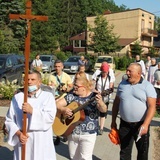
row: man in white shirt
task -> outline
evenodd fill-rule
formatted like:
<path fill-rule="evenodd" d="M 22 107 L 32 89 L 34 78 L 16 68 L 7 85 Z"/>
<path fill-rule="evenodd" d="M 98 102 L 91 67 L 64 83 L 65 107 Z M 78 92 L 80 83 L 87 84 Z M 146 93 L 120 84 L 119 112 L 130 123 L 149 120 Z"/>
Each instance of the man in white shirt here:
<path fill-rule="evenodd" d="M 113 70 L 111 69 L 110 68 L 107 62 L 103 62 L 101 66 L 100 70 L 98 70 L 93 74 L 92 79 L 95 83 L 95 90 L 101 93 L 102 94 L 104 90 L 105 91 L 109 89 L 113 90 L 114 86 L 115 78 Z M 106 116 L 107 116 L 107 112 L 105 113 L 101 113 L 100 111 L 99 125 L 99 129 L 98 134 L 101 135 L 103 134 L 103 130 L 105 122 Z M 102 95 L 103 99 L 103 100 L 107 107 L 108 109 L 109 101 L 111 94 L 108 95 Z"/>
<path fill-rule="evenodd" d="M 42 91 L 40 87 L 41 85 L 41 74 L 37 71 L 30 71 L 28 77 L 28 97 L 27 102 L 24 102 L 24 93 L 22 92 L 17 92 L 12 99 L 10 107 L 6 116 L 6 119 L 5 124 L 9 135 L 8 142 L 10 145 L 14 147 L 14 160 L 18 160 L 21 159 L 22 146 L 26 144 L 26 150 L 25 159 L 28 160 L 56 160 L 56 155 L 54 146 L 53 141 L 53 136 L 52 125 L 54 121 L 57 109 L 55 103 L 55 99 L 52 93 L 46 91 Z M 23 112 L 26 112 L 27 116 L 27 133 L 26 135 L 22 132 L 23 124 L 22 125 L 23 117 Z"/>
<path fill-rule="evenodd" d="M 96 81 L 97 76 L 101 73 L 101 70 L 99 69 L 97 69 L 92 76 L 92 80 Z M 109 67 L 109 74 L 113 82 L 115 82 L 115 77 L 113 69 Z M 109 64 L 107 62 L 103 62 L 102 65 L 106 63 Z"/>
<path fill-rule="evenodd" d="M 145 65 L 143 60 L 140 59 L 140 55 L 136 55 L 135 60 L 135 62 L 140 64 L 142 69 L 142 75 L 144 79 L 146 72 L 146 70 Z"/>
<path fill-rule="evenodd" d="M 35 58 L 32 63 L 32 68 L 35 70 L 40 71 L 38 72 L 42 71 L 42 66 L 43 64 L 40 58 L 39 54 L 38 53 L 35 57 Z"/>
<path fill-rule="evenodd" d="M 147 56 L 147 60 L 145 64 L 146 70 L 145 79 L 147 80 L 149 68 L 151 65 L 151 57 L 149 56 Z"/>
<path fill-rule="evenodd" d="M 155 58 L 151 58 L 151 64 L 148 71 L 148 75 L 147 79 L 150 83 L 154 84 L 154 74 L 157 69 L 158 69 L 158 65 L 156 63 L 156 59 Z"/>

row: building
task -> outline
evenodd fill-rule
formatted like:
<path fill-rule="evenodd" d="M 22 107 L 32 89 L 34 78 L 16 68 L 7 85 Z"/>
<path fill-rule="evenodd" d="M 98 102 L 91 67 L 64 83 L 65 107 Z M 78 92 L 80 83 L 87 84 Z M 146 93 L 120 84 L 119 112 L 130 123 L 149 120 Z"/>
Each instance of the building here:
<path fill-rule="evenodd" d="M 130 53 L 132 47 L 136 41 L 138 41 L 142 47 L 144 52 L 143 51 L 144 54 L 148 53 L 149 49 L 149 48 L 153 46 L 153 37 L 157 37 L 157 31 L 154 30 L 154 14 L 151 13 L 146 11 L 139 8 L 135 9 L 116 13 L 106 12 L 104 13 L 104 17 L 105 17 L 109 24 L 114 26 L 113 32 L 118 36 L 120 37 L 118 42 L 122 49 L 118 51 L 119 54 L 123 54 Z M 92 26 L 90 27 L 94 27 L 94 21 L 96 17 L 97 16 L 92 16 L 94 17 L 86 17 L 87 25 Z M 74 36 L 69 40 L 73 40 L 73 49 L 78 48 L 75 44 L 76 41 L 80 43 L 77 44 L 81 44 L 79 41 L 78 36 Z M 87 42 L 91 41 L 90 32 L 87 32 L 87 35 L 82 36 L 85 37 L 87 41 Z M 85 34 L 86 32 L 81 33 Z M 84 38 L 83 41 L 85 41 Z M 89 45 L 89 44 L 90 43 L 86 44 Z M 91 51 L 86 51 L 89 52 Z"/>
<path fill-rule="evenodd" d="M 73 46 L 72 49 L 73 53 L 86 52 L 86 32 L 82 32 L 82 33 L 76 35 L 70 38 L 70 40 L 74 41 L 73 42 Z"/>

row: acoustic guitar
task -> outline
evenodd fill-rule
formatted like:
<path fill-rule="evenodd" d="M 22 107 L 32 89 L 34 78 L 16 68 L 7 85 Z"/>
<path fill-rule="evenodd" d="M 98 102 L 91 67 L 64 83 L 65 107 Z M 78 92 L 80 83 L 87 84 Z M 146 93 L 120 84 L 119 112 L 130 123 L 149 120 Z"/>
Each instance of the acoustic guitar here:
<path fill-rule="evenodd" d="M 85 114 L 83 108 L 87 106 L 90 103 L 95 100 L 95 97 L 92 97 L 92 98 L 83 104 L 81 105 L 77 102 L 74 101 L 70 103 L 67 107 L 71 109 L 73 113 L 72 117 L 64 117 L 63 114 L 58 111 L 57 112 L 54 122 L 52 126 L 54 134 L 57 136 L 67 136 L 72 133 L 73 129 L 82 122 L 83 122 L 85 118 Z M 114 91 L 110 89 L 109 89 L 105 91 L 104 90 L 102 94 L 106 95 L 104 96 L 108 95 Z"/>

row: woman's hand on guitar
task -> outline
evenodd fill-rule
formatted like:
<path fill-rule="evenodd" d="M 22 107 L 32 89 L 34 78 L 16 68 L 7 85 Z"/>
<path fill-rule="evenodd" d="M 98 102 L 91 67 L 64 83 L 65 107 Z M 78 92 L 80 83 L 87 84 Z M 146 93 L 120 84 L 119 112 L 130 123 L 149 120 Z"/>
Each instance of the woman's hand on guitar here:
<path fill-rule="evenodd" d="M 102 102 L 103 102 L 102 97 L 100 93 L 96 94 L 95 98 L 98 104 Z"/>
<path fill-rule="evenodd" d="M 98 111 L 105 112 L 107 111 L 107 107 L 105 103 L 103 101 L 101 94 L 100 93 L 96 95 L 95 98 L 97 102 L 97 108 L 100 110 Z"/>
<path fill-rule="evenodd" d="M 64 107 L 63 113 L 64 117 L 71 117 L 73 114 L 72 110 L 70 108 Z"/>

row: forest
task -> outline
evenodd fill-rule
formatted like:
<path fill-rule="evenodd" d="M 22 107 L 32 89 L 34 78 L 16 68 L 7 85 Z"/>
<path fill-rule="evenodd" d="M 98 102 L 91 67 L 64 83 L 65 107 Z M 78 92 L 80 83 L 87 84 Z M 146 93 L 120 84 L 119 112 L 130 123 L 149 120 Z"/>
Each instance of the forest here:
<path fill-rule="evenodd" d="M 87 27 L 86 21 L 86 17 L 91 16 L 99 15 L 103 14 L 107 10 L 111 11 L 112 13 L 117 12 L 128 10 L 127 6 L 123 5 L 119 7 L 115 4 L 114 0 L 44 0 L 32 0 L 32 15 L 41 15 L 48 16 L 48 22 L 35 21 L 31 21 L 31 52 L 51 53 L 58 50 L 63 51 L 66 46 L 71 45 L 72 42 L 68 39 L 77 34 L 85 31 Z M 27 0 L 0 0 L 0 53 L 20 53 L 24 51 L 24 43 L 26 32 L 26 22 L 24 19 L 20 20 L 9 20 L 9 13 L 16 14 L 25 14 L 25 5 Z M 160 19 L 156 16 L 155 26 L 158 31 L 159 29 Z"/>

